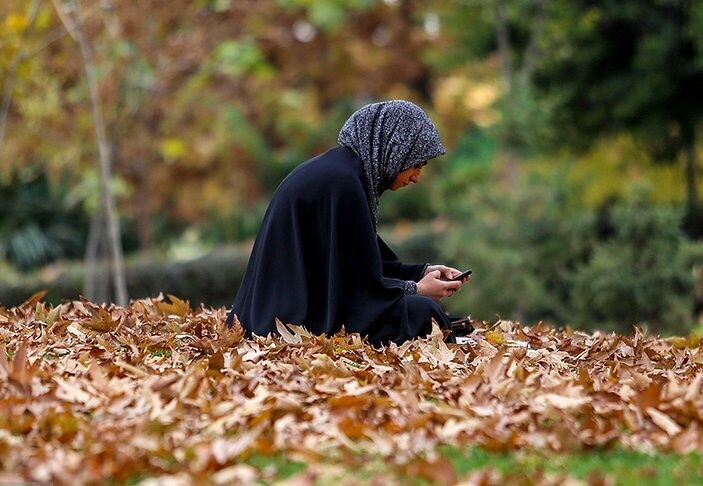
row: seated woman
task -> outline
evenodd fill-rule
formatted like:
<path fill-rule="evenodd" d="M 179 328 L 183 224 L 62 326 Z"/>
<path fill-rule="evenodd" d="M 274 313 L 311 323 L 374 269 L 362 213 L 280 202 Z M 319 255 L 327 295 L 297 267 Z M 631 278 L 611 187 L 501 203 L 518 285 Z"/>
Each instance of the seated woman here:
<path fill-rule="evenodd" d="M 230 328 L 236 316 L 248 334 L 264 335 L 276 332 L 275 317 L 286 323 L 302 325 L 315 334 L 333 334 L 344 326 L 347 332 L 358 332 L 376 344 L 392 341 L 397 343 L 430 333 L 432 318 L 445 330 L 451 321 L 439 304 L 440 300 L 455 293 L 470 277 L 454 282 L 448 280 L 460 274 L 458 270 L 442 265 L 404 265 L 376 232 L 378 199 L 386 189 L 396 190 L 419 181 L 422 167 L 430 160 L 446 152 L 435 126 L 424 111 L 413 103 L 396 100 L 366 105 L 354 113 L 343 125 L 337 142 L 341 145 L 296 166 L 278 186 L 267 209 L 255 241 L 244 277 L 227 320 Z"/>

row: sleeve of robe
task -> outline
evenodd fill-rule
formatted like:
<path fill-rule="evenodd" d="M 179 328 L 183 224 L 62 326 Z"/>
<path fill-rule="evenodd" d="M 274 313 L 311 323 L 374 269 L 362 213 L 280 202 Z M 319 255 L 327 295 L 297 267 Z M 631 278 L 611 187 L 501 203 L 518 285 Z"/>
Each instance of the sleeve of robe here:
<path fill-rule="evenodd" d="M 377 242 L 380 254 L 382 259 L 383 275 L 390 278 L 404 280 L 411 280 L 417 282 L 422 278 L 422 274 L 426 264 L 406 264 L 402 263 L 394 252 L 378 234 L 377 236 Z"/>
<path fill-rule="evenodd" d="M 429 316 L 408 315 L 407 301 L 399 280 L 388 278 L 384 274 L 387 268 L 397 276 L 414 280 L 425 265 L 404 265 L 386 244 L 375 233 L 364 192 L 359 188 L 355 190 L 346 190 L 336 215 L 340 220 L 340 224 L 331 226 L 339 231 L 336 240 L 341 255 L 353 255 L 353 258 L 340 258 L 338 268 L 342 275 L 340 280 L 352 284 L 346 291 L 353 293 L 350 302 L 369 302 L 368 312 L 381 313 L 376 315 L 375 322 L 367 321 L 369 328 L 361 330 L 362 334 L 368 334 L 371 341 L 382 342 L 392 341 L 401 342 L 416 336 L 427 334 L 431 329 L 429 322 L 421 322 Z M 384 254 L 390 259 L 385 261 Z M 350 242 L 354 242 L 354 246 L 350 246 Z"/>

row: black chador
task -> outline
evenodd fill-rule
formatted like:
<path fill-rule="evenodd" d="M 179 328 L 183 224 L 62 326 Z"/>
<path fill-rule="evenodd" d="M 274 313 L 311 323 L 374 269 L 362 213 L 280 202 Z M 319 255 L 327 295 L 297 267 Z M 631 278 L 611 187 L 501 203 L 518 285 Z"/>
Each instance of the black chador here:
<path fill-rule="evenodd" d="M 347 332 L 358 332 L 374 343 L 400 342 L 430 333 L 433 317 L 442 328 L 449 327 L 449 319 L 438 302 L 428 297 L 408 292 L 408 283 L 421 280 L 425 264 L 403 264 L 376 232 L 376 200 L 399 172 L 445 152 L 435 128 L 423 112 L 423 125 L 396 108 L 395 115 L 413 123 L 409 128 L 393 120 L 390 103 L 412 103 L 386 101 L 386 105 L 366 113 L 371 119 L 365 120 L 361 109 L 347 123 L 340 133 L 340 145 L 296 167 L 278 186 L 267 209 L 255 241 L 246 272 L 227 320 L 231 327 L 235 315 L 248 333 L 263 335 L 276 332 L 275 317 L 286 323 L 302 325 L 315 334 L 333 334 L 344 326 Z M 370 152 L 366 152 L 375 142 L 379 146 Z M 429 134 L 437 137 L 428 141 Z"/>

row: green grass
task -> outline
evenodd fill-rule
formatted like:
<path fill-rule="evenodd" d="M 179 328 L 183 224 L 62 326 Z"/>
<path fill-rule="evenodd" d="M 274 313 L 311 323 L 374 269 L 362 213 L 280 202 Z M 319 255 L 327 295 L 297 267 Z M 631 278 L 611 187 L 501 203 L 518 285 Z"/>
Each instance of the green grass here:
<path fill-rule="evenodd" d="M 596 450 L 587 452 L 566 454 L 550 454 L 539 452 L 492 453 L 479 448 L 473 448 L 466 450 L 450 447 L 443 447 L 442 454 L 451 461 L 460 477 L 473 471 L 489 467 L 508 475 L 527 475 L 539 471 L 568 474 L 582 480 L 601 474 L 612 477 L 620 485 L 670 485 L 674 480 L 678 485 L 691 484 L 703 484 L 703 456 L 696 454 L 681 455 L 670 453 L 658 453 L 653 455 L 620 449 Z"/>
<path fill-rule="evenodd" d="M 703 484 L 703 456 L 699 454 L 682 455 L 669 453 L 658 453 L 653 455 L 619 449 L 596 450 L 578 453 L 559 454 L 534 451 L 520 451 L 508 453 L 497 453 L 478 448 L 461 448 L 446 446 L 439 449 L 442 456 L 451 462 L 460 480 L 473 472 L 489 468 L 501 473 L 505 481 L 529 484 L 543 473 L 562 474 L 582 480 L 595 480 L 606 477 L 613 479 L 617 485 L 652 486 L 676 484 L 678 486 Z M 402 468 L 393 466 L 391 461 L 385 461 L 379 458 L 358 458 L 355 464 L 345 461 L 343 477 L 356 479 L 363 483 L 370 481 L 377 474 L 393 477 L 403 484 L 424 485 L 433 484 L 429 480 L 418 477 L 408 477 Z M 243 461 L 261 471 L 268 470 L 262 483 L 285 479 L 307 470 L 307 464 L 289 459 L 283 454 L 270 455 L 256 454 Z M 321 464 L 339 464 L 336 459 L 328 458 Z M 317 483 L 327 484 L 323 476 Z"/>
<path fill-rule="evenodd" d="M 295 474 L 302 472 L 308 468 L 306 464 L 288 459 L 285 455 L 280 453 L 274 455 L 252 454 L 245 462 L 250 465 L 261 471 L 267 468 L 273 468 L 275 477 L 279 480 L 285 479 Z"/>

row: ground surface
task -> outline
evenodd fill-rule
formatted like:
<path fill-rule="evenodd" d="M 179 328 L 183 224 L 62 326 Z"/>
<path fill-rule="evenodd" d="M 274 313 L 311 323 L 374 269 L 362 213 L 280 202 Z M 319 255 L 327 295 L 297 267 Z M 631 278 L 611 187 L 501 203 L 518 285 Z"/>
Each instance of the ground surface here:
<path fill-rule="evenodd" d="M 703 393 L 703 350 L 698 337 L 661 339 L 634 329 L 631 336 L 553 330 L 545 326 L 526 327 L 507 321 L 479 326 L 471 343 L 446 346 L 440 333 L 407 344 L 379 349 L 368 346 L 355 335 L 315 338 L 296 326 L 280 325 L 283 338 L 243 339 L 240 327 L 224 328 L 225 309 L 194 309 L 176 298 L 133 301 L 129 308 L 106 307 L 79 300 L 51 308 L 36 296 L 19 307 L 0 310 L 0 482 L 21 480 L 52 481 L 56 484 L 104 483 L 179 484 L 215 484 L 284 481 L 296 484 L 381 484 L 434 483 L 501 484 L 507 481 L 528 484 L 669 484 L 672 479 L 681 484 L 703 482 Z"/>

